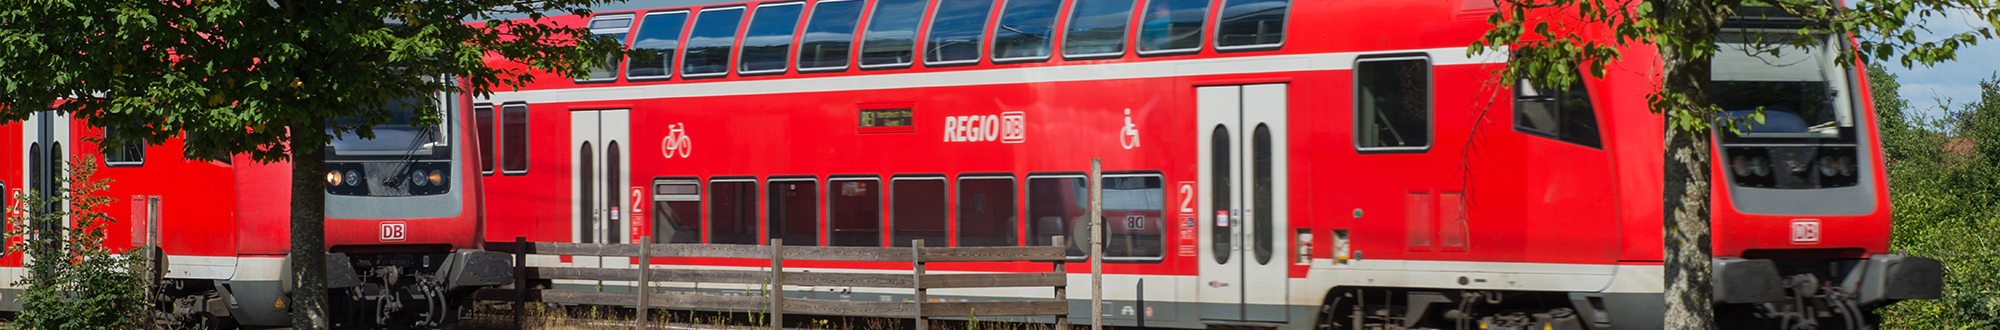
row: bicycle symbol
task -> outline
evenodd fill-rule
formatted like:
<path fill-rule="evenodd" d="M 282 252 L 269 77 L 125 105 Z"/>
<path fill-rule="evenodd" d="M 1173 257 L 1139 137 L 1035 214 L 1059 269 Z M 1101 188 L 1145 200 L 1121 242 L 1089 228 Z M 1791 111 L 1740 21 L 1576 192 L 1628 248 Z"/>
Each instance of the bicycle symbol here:
<path fill-rule="evenodd" d="M 677 153 L 682 158 L 686 158 L 690 156 L 692 148 L 690 138 L 686 135 L 684 123 L 677 123 L 669 126 L 669 132 L 664 138 L 662 142 L 662 150 L 665 157 L 670 159 L 675 157 Z"/>
<path fill-rule="evenodd" d="M 1121 146 L 1125 149 L 1131 149 L 1140 147 L 1139 130 L 1137 129 L 1130 116 L 1130 108 L 1124 110 L 1125 116 L 1125 125 L 1121 128 L 1120 135 Z"/>

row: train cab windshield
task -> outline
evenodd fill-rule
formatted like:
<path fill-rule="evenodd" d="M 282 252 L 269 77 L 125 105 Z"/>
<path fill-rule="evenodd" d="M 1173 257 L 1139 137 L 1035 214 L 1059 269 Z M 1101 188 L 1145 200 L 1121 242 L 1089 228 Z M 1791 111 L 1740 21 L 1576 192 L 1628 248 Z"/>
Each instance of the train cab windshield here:
<path fill-rule="evenodd" d="M 1712 60 L 1712 102 L 1723 110 L 1726 118 L 1743 119 L 1761 109 L 1764 115 L 1763 122 L 1747 121 L 1739 122 L 1736 132 L 1726 133 L 1725 143 L 1750 139 L 1791 138 L 1848 140 L 1853 138 L 1851 128 L 1855 125 L 1850 70 L 1839 64 L 1838 44 L 1828 34 L 1800 36 L 1791 31 L 1738 30 L 1725 32 L 1717 38 L 1719 48 Z M 1802 48 L 1791 45 L 1802 38 L 1814 47 Z"/>
<path fill-rule="evenodd" d="M 335 139 L 328 144 L 331 157 L 343 159 L 427 159 L 447 157 L 443 126 L 439 124 L 417 124 L 417 117 L 427 112 L 436 112 L 422 97 L 392 100 L 383 107 L 389 111 L 389 121 L 371 128 L 375 138 L 369 139 L 362 138 L 352 131 L 336 134 Z M 338 118 L 331 124 L 354 125 L 361 123 L 359 118 Z M 327 133 L 334 134 L 330 127 Z M 437 112 L 442 115 L 448 112 Z"/>

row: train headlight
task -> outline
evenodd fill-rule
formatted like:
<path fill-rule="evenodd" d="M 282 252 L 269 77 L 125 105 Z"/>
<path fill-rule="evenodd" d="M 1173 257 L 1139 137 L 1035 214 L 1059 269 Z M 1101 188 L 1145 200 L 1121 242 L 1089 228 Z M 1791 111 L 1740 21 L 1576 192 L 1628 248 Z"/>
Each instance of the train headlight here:
<path fill-rule="evenodd" d="M 357 171 L 353 170 L 349 170 L 345 172 L 345 178 L 342 180 L 349 186 L 358 186 L 362 181 L 361 174 Z"/>
<path fill-rule="evenodd" d="M 429 171 L 428 175 L 425 176 L 430 185 L 442 186 L 445 178 L 443 172 L 439 170 L 434 169 Z"/>
<path fill-rule="evenodd" d="M 427 186 L 429 182 L 423 176 L 424 171 L 418 170 L 410 175 L 410 180 L 413 185 L 418 186 Z"/>
<path fill-rule="evenodd" d="M 1769 164 L 1765 157 L 1754 155 L 1748 156 L 1737 156 L 1732 158 L 1730 162 L 1730 170 L 1739 176 L 1748 177 L 1762 177 L 1770 174 Z"/>
<path fill-rule="evenodd" d="M 1836 176 L 1841 174 L 1842 170 L 1843 164 L 1837 162 L 1835 157 L 1831 156 L 1824 156 L 1819 159 L 1818 164 L 1819 173 L 1823 176 Z"/>
<path fill-rule="evenodd" d="M 1853 176 L 1857 172 L 1855 159 L 1851 156 L 1843 156 L 1838 157 L 1837 162 L 1842 165 L 1840 169 L 1841 175 L 1846 176 Z"/>
<path fill-rule="evenodd" d="M 343 182 L 343 177 L 337 169 L 333 171 L 329 171 L 326 175 L 326 182 L 328 186 L 340 186 Z"/>
<path fill-rule="evenodd" d="M 1755 176 L 1762 177 L 1770 175 L 1771 169 L 1770 171 L 1769 161 L 1764 157 L 1750 157 L 1750 164 L 1751 170 Z"/>

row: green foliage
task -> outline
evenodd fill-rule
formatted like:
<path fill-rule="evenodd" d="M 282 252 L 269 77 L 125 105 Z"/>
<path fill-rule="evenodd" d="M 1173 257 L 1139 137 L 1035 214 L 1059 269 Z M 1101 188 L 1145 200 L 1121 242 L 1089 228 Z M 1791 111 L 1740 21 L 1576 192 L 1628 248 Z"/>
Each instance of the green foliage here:
<path fill-rule="evenodd" d="M 140 326 L 148 307 L 145 295 L 147 269 L 142 256 L 135 249 L 119 255 L 105 244 L 106 228 L 114 224 L 114 220 L 100 210 L 114 200 L 96 193 L 106 188 L 111 180 L 90 178 L 96 169 L 96 160 L 88 154 L 81 154 L 70 162 L 70 177 L 57 179 L 60 192 L 52 196 L 22 196 L 23 204 L 49 206 L 40 211 L 27 207 L 13 210 L 16 214 L 28 214 L 27 219 L 10 219 L 6 237 L 28 237 L 9 246 L 9 251 L 26 251 L 28 275 L 13 284 L 26 288 L 17 299 L 23 306 L 16 321 L 5 324 L 8 329 L 76 330 L 91 329 L 131 329 Z M 60 230 L 66 216 L 72 229 Z"/>
<path fill-rule="evenodd" d="M 190 156 L 246 152 L 262 162 L 286 158 L 288 141 L 307 146 L 322 146 L 332 135 L 316 130 L 287 133 L 286 127 L 309 127 L 320 118 L 354 118 L 329 124 L 329 132 L 356 132 L 361 138 L 373 138 L 370 128 L 390 120 L 388 101 L 463 89 L 481 95 L 502 86 L 518 87 L 537 78 L 529 69 L 487 67 L 488 55 L 527 63 L 529 68 L 580 78 L 591 65 L 620 52 L 620 43 L 607 36 L 592 37 L 584 27 L 558 25 L 546 18 L 547 11 L 588 16 L 587 6 L 609 0 L 362 0 L 358 1 L 236 0 L 149 1 L 141 0 L 0 0 L 0 121 L 19 121 L 34 112 L 53 108 L 101 126 L 113 126 L 116 136 L 141 138 L 154 145 L 187 131 L 203 137 L 187 145 Z M 447 76 L 464 78 L 467 87 L 433 78 Z M 420 123 L 437 123 L 436 115 L 427 113 Z M 526 21 L 502 20 L 525 15 Z"/>
<path fill-rule="evenodd" d="M 1943 299 L 1904 301 L 1878 310 L 1886 329 L 1987 329 L 2000 327 L 2000 233 L 1990 229 L 2000 225 L 2000 76 L 1983 82 L 1980 99 L 1940 118 L 1923 117 L 1895 93 L 1896 77 L 1883 71 L 1879 65 L 1869 69 L 1888 166 L 1895 223 L 1892 246 L 1915 255 L 1936 258 L 1947 264 Z"/>

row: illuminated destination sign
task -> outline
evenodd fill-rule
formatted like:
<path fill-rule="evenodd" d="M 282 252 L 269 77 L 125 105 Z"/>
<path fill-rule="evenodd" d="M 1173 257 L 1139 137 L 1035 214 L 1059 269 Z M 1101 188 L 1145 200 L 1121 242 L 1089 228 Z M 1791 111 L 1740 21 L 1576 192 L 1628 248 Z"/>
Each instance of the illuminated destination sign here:
<path fill-rule="evenodd" d="M 859 115 L 859 127 L 864 129 L 869 128 L 902 128 L 913 127 L 913 110 L 910 108 L 896 108 L 894 109 L 868 109 L 860 110 Z"/>

